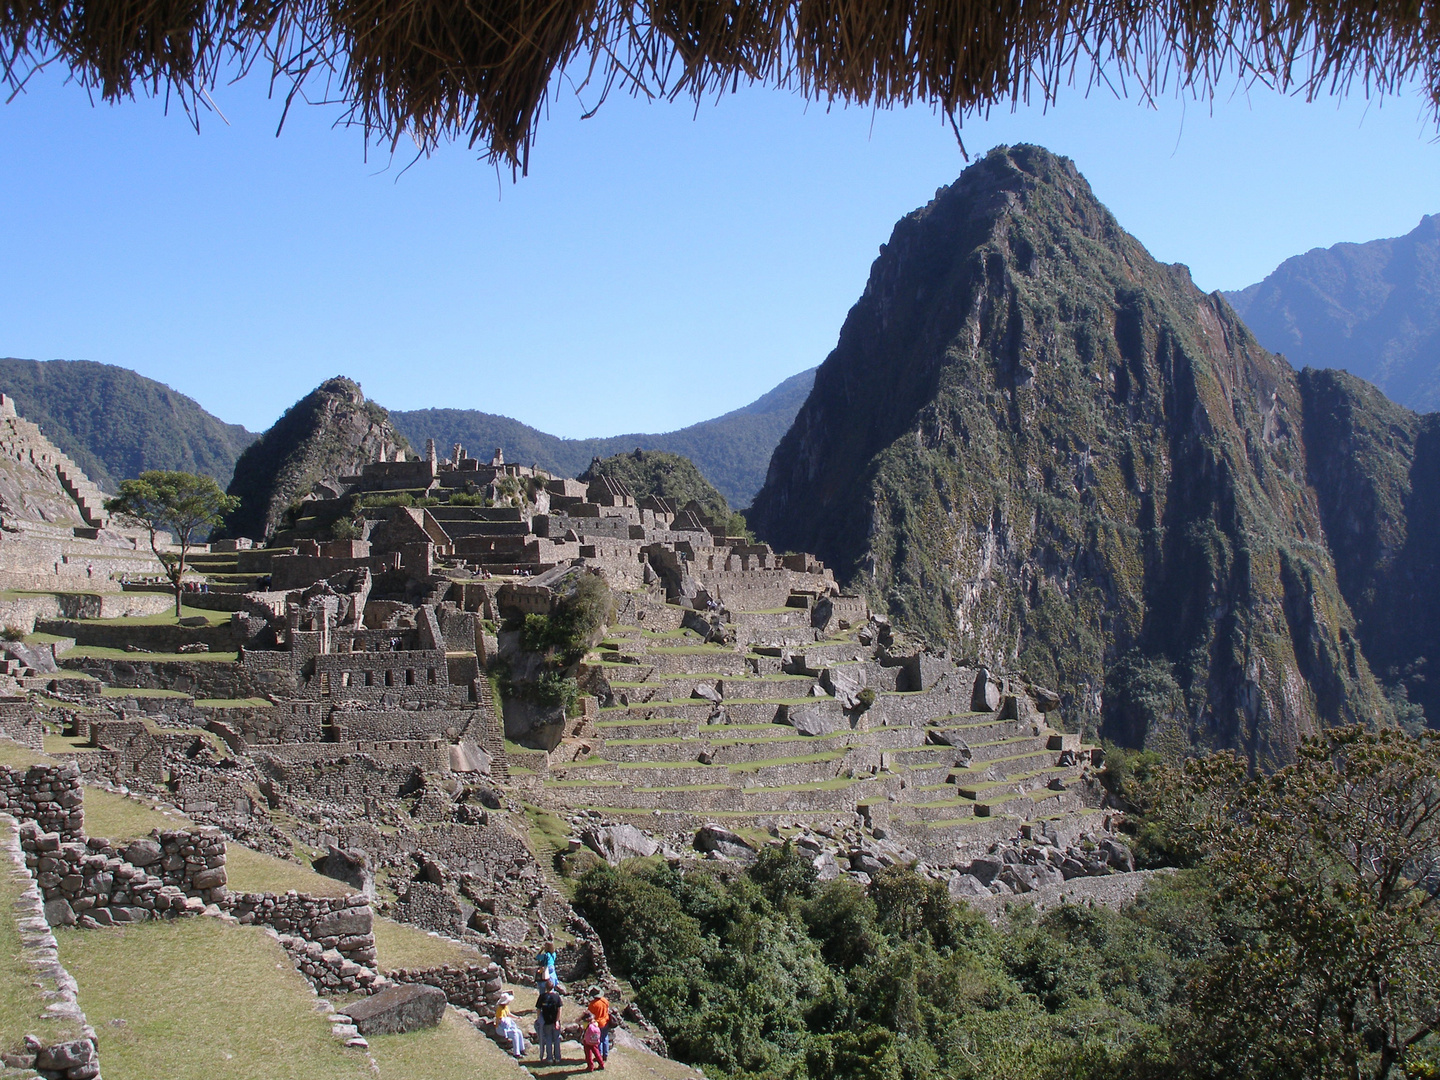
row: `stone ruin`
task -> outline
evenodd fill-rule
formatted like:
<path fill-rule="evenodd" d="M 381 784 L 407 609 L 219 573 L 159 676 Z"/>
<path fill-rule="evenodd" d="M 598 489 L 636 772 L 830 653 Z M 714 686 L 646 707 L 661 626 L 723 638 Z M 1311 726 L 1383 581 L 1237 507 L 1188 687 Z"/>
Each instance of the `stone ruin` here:
<path fill-rule="evenodd" d="M 230 540 L 195 558 L 212 587 L 191 602 L 230 614 L 225 626 L 141 626 L 38 616 L 35 625 L 67 640 L 128 650 L 123 660 L 51 646 L 48 658 L 11 659 L 15 694 L 0 703 L 0 732 L 39 750 L 42 723 L 89 743 L 86 751 L 62 753 L 67 784 L 102 783 L 163 796 L 200 824 L 196 836 L 155 836 L 158 864 L 80 837 L 61 804 L 42 806 L 0 783 L 0 807 L 28 822 L 27 843 L 46 835 L 45 912 L 55 921 L 99 926 L 128 917 L 180 917 L 214 905 L 224 917 L 267 924 L 318 990 L 377 991 L 392 982 L 438 985 L 453 1004 L 484 1011 L 505 978 L 524 978 L 540 940 L 562 933 L 561 976 L 614 988 L 599 939 L 555 885 L 556 871 L 578 859 L 647 856 L 747 863 L 762 844 L 789 842 L 827 879 L 846 875 L 863 884 L 886 866 L 909 863 L 991 914 L 1010 901 L 1121 903 L 1140 886 L 1095 773 L 1099 752 L 1059 725 L 1060 696 L 1013 673 L 988 670 L 907 640 L 815 559 L 729 535 L 694 507 L 638 498 L 612 478 L 587 484 L 456 449 L 442 461 L 430 447 L 422 460 L 395 453 L 313 493 L 290 529 L 265 547 Z M 538 668 L 518 629 L 528 615 L 553 615 L 579 574 L 602 577 L 614 603 L 601 640 L 567 671 L 581 695 L 571 711 L 506 692 Z M 356 889 L 354 906 L 228 892 L 211 836 L 289 857 L 296 841 L 329 852 L 314 867 Z M 379 974 L 367 922 L 373 910 L 478 947 L 488 959 L 474 969 Z M 522 803 L 569 826 L 569 850 L 554 856 L 533 846 Z M 344 519 L 354 539 L 325 538 Z M 190 847 L 207 865 L 191 877 Z"/>

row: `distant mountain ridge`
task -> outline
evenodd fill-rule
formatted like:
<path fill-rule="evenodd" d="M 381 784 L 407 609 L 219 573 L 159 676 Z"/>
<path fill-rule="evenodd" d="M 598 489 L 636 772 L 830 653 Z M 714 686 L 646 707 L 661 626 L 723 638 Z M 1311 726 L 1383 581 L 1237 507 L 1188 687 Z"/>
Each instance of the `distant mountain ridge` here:
<path fill-rule="evenodd" d="M 1406 236 L 1315 249 L 1287 260 L 1261 282 L 1225 295 L 1263 346 L 1284 355 L 1295 367 L 1339 368 L 1375 384 L 1395 402 L 1422 412 L 1440 410 L 1440 215 L 1430 215 Z"/>
<path fill-rule="evenodd" d="M 535 465 L 562 476 L 579 476 L 595 457 L 606 458 L 638 449 L 667 451 L 688 457 L 733 506 L 747 507 L 762 484 L 773 452 L 811 391 L 816 368 L 791 376 L 753 402 L 714 419 L 671 432 L 656 434 L 627 434 L 593 439 L 566 439 L 550 435 L 508 417 L 462 409 L 390 410 L 390 420 L 418 451 L 433 437 L 442 456 L 457 442 L 475 456 L 487 456 L 496 446 L 504 449 L 507 459 Z"/>
<path fill-rule="evenodd" d="M 99 487 L 114 492 L 119 482 L 148 469 L 181 470 L 211 476 L 224 486 L 229 484 L 238 455 L 258 436 L 241 426 L 223 423 L 189 397 L 126 368 L 87 361 L 41 361 L 0 357 L 0 390 L 14 396 L 21 414 L 39 425 L 49 439 L 74 460 Z"/>
<path fill-rule="evenodd" d="M 87 361 L 0 359 L 0 390 L 14 396 L 23 415 L 35 422 L 102 487 L 113 492 L 120 481 L 148 469 L 185 470 L 211 476 L 228 487 L 240 455 L 260 434 L 218 419 L 192 399 L 127 368 Z M 418 451 L 433 437 L 443 455 L 458 441 L 478 456 L 501 446 L 510 460 L 537 464 L 561 476 L 579 476 L 593 459 L 641 449 L 666 451 L 688 456 L 734 507 L 747 505 L 761 485 L 773 451 L 814 384 L 814 368 L 788 378 L 751 403 L 716 418 L 668 433 L 623 435 L 590 439 L 563 439 L 507 417 L 467 409 L 429 409 L 389 412 L 390 420 Z"/>

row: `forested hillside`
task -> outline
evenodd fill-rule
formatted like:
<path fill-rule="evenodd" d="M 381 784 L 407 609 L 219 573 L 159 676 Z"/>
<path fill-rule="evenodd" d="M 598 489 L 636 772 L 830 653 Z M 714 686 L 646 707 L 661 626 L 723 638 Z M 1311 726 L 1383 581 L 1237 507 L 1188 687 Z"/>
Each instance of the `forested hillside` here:
<path fill-rule="evenodd" d="M 257 436 L 240 425 L 225 424 L 188 397 L 126 368 L 87 361 L 39 361 L 0 357 L 0 390 L 15 397 L 20 414 L 37 424 L 58 447 L 75 460 L 100 487 L 113 492 L 120 481 L 150 469 L 181 470 L 212 476 L 223 486 L 228 485 L 238 456 Z"/>

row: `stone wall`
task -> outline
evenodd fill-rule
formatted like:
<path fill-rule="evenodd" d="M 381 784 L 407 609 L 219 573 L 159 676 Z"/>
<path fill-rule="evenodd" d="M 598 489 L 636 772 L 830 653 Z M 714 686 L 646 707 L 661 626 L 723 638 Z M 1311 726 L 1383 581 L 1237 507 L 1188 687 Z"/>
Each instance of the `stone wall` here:
<path fill-rule="evenodd" d="M 316 944 L 323 950 L 334 950 L 350 962 L 373 969 L 376 961 L 376 949 L 373 931 L 373 914 L 368 898 L 361 894 L 338 897 L 320 897 L 291 892 L 285 894 L 259 893 L 231 894 L 224 906 L 243 925 L 256 924 L 270 926 L 279 933 L 295 936 Z"/>
<path fill-rule="evenodd" d="M 238 646 L 238 640 L 231 626 L 188 627 L 170 624 L 111 623 L 103 620 L 60 620 L 38 620 L 37 631 L 74 638 L 79 645 L 122 649 L 132 645 L 158 652 L 176 653 L 183 644 L 205 643 L 214 651 L 234 651 Z"/>
<path fill-rule="evenodd" d="M 362 801 L 367 797 L 395 797 L 415 789 L 425 771 L 446 772 L 449 768 L 449 746 L 443 740 L 416 741 L 291 744 L 255 748 L 252 755 L 261 778 L 261 788 L 273 804 L 283 796 L 296 795 L 346 802 Z"/>
<path fill-rule="evenodd" d="M 398 983 L 417 983 L 436 987 L 444 991 L 449 1004 L 484 1014 L 493 1010 L 503 989 L 503 973 L 499 965 L 487 959 L 485 963 L 460 966 L 447 965 L 424 969 L 400 969 L 386 973 L 391 980 Z"/>
<path fill-rule="evenodd" d="M 335 710 L 330 717 L 339 741 L 364 740 L 400 740 L 445 738 L 451 740 L 469 737 L 477 741 L 484 724 L 479 708 L 461 709 L 391 709 Z"/>
<path fill-rule="evenodd" d="M 82 672 L 112 687 L 172 690 L 193 695 L 198 698 L 239 699 L 262 696 L 268 687 L 255 679 L 244 665 L 217 660 L 199 661 L 146 661 L 141 653 L 132 658 L 112 659 L 67 656 L 60 661 L 67 670 Z"/>
<path fill-rule="evenodd" d="M 37 765 L 24 769 L 0 766 L 0 810 L 10 814 L 22 822 L 34 823 L 42 832 L 55 835 L 57 843 L 81 840 L 84 836 L 83 792 L 80 769 L 74 762 L 58 765 Z"/>
<path fill-rule="evenodd" d="M 0 873 L 12 874 L 26 885 L 15 901 L 14 910 L 0 917 L 14 917 L 22 938 L 18 958 L 28 971 L 33 984 L 37 1014 L 40 1001 L 45 1001 L 43 1017 L 19 1044 L 17 1031 L 5 1033 L 4 1053 L 0 1055 L 0 1066 L 35 1072 L 47 1080 L 92 1080 L 100 1075 L 97 1040 L 78 1003 L 76 982 L 59 962 L 58 944 L 45 919 L 42 895 L 26 869 L 15 818 L 0 813 L 0 845 L 9 864 L 0 869 Z M 9 1050 L 11 1038 L 24 1049 Z"/>
<path fill-rule="evenodd" d="M 203 828 L 157 832 L 120 847 L 103 838 L 64 841 L 59 833 L 43 831 L 33 819 L 20 825 L 20 840 L 27 867 L 35 877 L 45 902 L 45 915 L 52 925 L 78 923 L 91 927 L 142 921 L 154 917 L 194 914 L 226 897 L 225 841 L 219 830 Z"/>
<path fill-rule="evenodd" d="M 0 735 L 13 741 L 33 751 L 40 752 L 43 748 L 43 726 L 37 713 L 26 699 L 19 698 L 11 700 L 0 698 Z"/>

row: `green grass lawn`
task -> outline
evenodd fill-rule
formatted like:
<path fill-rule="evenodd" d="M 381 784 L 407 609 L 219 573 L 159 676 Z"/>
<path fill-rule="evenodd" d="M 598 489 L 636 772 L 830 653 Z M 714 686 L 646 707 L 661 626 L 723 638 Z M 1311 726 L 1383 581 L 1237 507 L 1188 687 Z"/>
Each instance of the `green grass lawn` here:
<path fill-rule="evenodd" d="M 238 652 L 213 651 L 205 653 L 130 652 L 124 649 L 99 646 L 78 646 L 63 655 L 67 658 L 119 659 L 135 662 L 173 662 L 177 661 L 210 662 L 224 662 L 233 663 L 238 661 Z"/>
<path fill-rule="evenodd" d="M 176 625 L 178 620 L 172 608 L 165 613 L 145 616 L 127 616 L 98 620 L 86 620 L 88 621 L 103 622 L 107 625 L 126 625 L 141 626 Z M 228 624 L 231 620 L 230 612 L 189 607 L 182 604 L 180 617 L 185 618 L 203 616 L 210 626 L 220 626 Z"/>
<path fill-rule="evenodd" d="M 183 692 L 171 690 L 144 688 L 131 688 L 106 686 L 101 689 L 102 697 L 115 698 L 175 698 L 188 699 L 192 696 Z"/>
<path fill-rule="evenodd" d="M 271 892 L 282 893 L 292 889 L 299 892 L 325 896 L 346 896 L 356 891 L 345 883 L 318 873 L 308 866 L 261 853 L 237 843 L 227 843 L 227 887 L 236 892 Z"/>
<path fill-rule="evenodd" d="M 276 943 L 257 927 L 229 926 L 205 917 L 170 923 L 149 923 L 108 931 L 59 930 L 61 960 L 78 982 L 80 1003 L 99 1038 L 102 1069 L 108 1080 L 299 1080 L 371 1076 L 365 1054 L 346 1048 L 332 1035 L 324 1014 L 315 1010 L 313 992 Z"/>
<path fill-rule="evenodd" d="M 16 742 L 6 737 L 0 737 L 0 765 L 8 766 L 14 768 L 27 768 L 33 765 L 45 764 L 49 765 L 58 764 L 54 759 L 30 750 Z"/>
<path fill-rule="evenodd" d="M 86 787 L 85 792 L 85 831 L 88 836 L 98 836 L 113 840 L 126 840 L 146 836 L 156 829 L 167 830 L 185 827 L 193 823 L 187 817 L 177 812 L 166 814 L 156 808 L 152 800 L 141 801 L 102 789 Z"/>
<path fill-rule="evenodd" d="M 456 966 L 477 963 L 482 959 L 479 951 L 471 947 L 432 936 L 423 930 L 382 917 L 376 917 L 374 924 L 378 961 L 382 970 L 391 971 L 401 968 L 429 968 L 448 964 Z"/>

